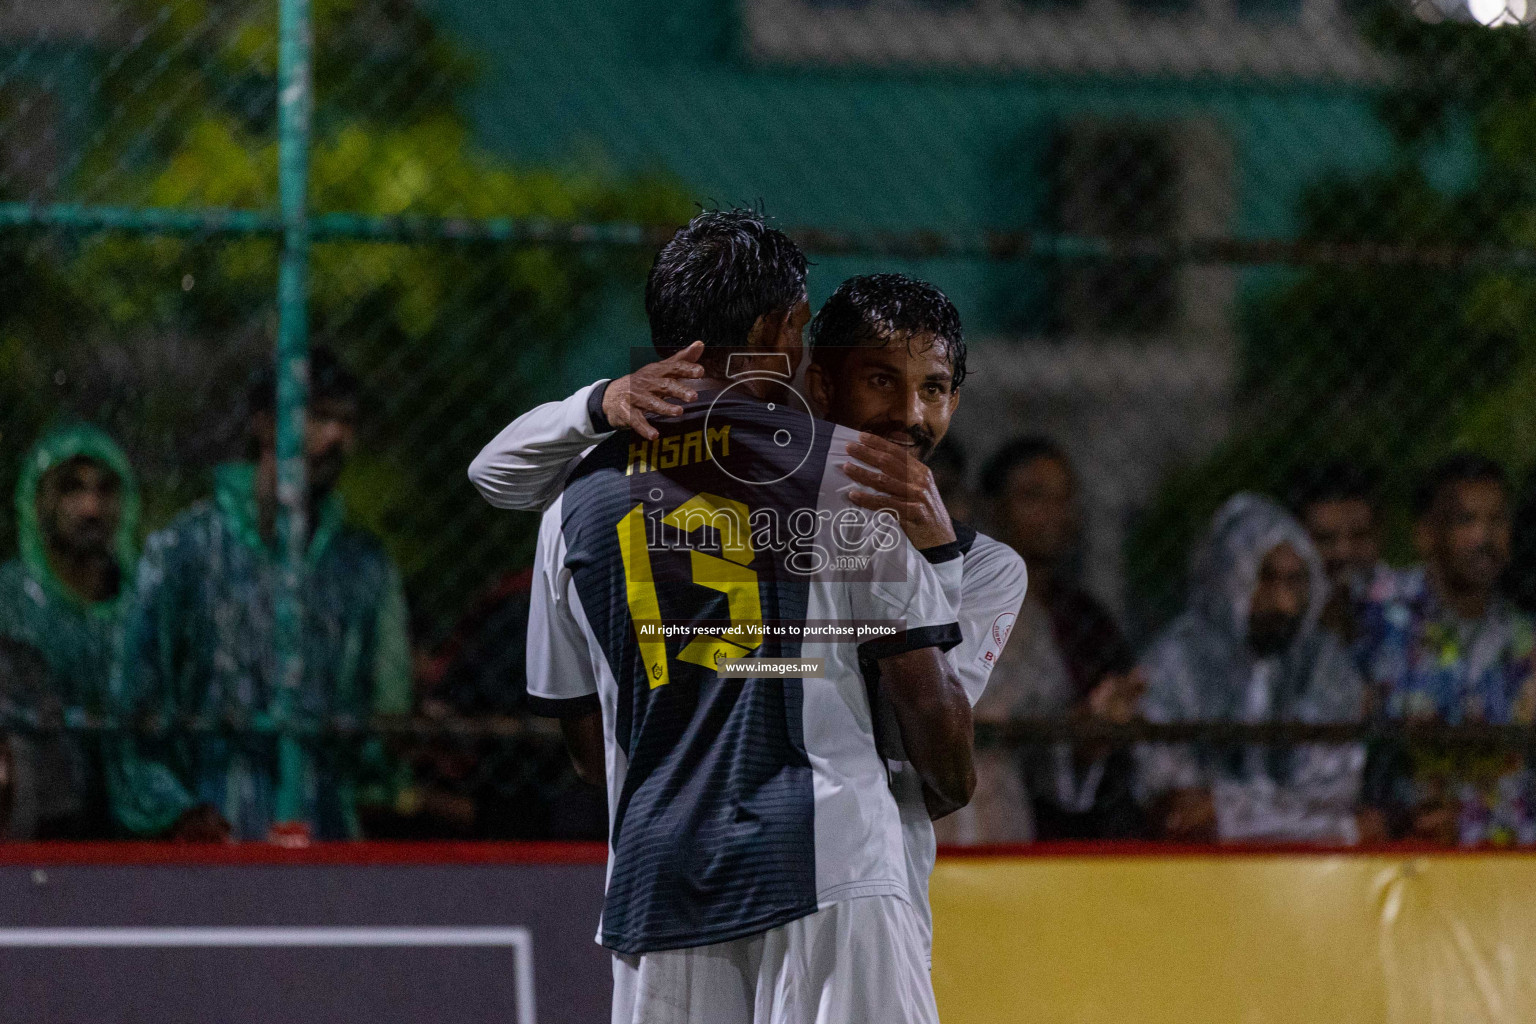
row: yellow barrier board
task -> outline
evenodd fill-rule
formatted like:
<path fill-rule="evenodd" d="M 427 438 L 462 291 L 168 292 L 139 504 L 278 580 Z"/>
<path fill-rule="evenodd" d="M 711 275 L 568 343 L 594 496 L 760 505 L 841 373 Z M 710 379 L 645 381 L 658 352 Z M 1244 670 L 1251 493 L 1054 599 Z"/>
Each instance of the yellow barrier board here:
<path fill-rule="evenodd" d="M 941 858 L 930 886 L 935 925 L 934 978 L 943 1024 L 1477 1024 L 1536 1024 L 1536 854 L 1308 855 L 1304 854 Z"/>

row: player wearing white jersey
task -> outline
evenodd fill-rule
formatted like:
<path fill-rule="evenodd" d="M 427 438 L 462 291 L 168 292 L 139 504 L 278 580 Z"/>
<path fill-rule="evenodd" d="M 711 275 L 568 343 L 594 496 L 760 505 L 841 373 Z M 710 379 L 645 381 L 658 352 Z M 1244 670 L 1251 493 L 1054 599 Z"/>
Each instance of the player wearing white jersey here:
<path fill-rule="evenodd" d="M 851 279 L 832 296 L 812 326 L 812 362 L 819 365 L 808 389 L 816 412 L 848 427 L 869 428 L 892 443 L 899 439 L 925 458 L 946 432 L 956 404 L 948 398 L 964 368 L 963 348 L 955 356 L 959 321 L 947 299 L 929 285 L 893 275 Z M 696 345 L 614 382 L 600 381 L 562 401 L 539 406 L 512 423 L 481 453 L 471 474 L 488 500 L 502 508 L 544 508 L 578 458 L 621 424 L 652 437 L 657 433 L 645 416 L 673 414 L 690 394 L 702 345 Z M 1026 576 L 1022 560 L 1007 546 L 948 519 L 930 476 L 912 453 L 897 461 L 900 451 L 887 447 L 879 453 L 887 470 L 877 478 L 865 477 L 865 485 L 891 499 L 902 498 L 902 523 L 914 545 L 924 548 L 957 611 L 963 642 L 947 654 L 973 705 L 982 694 L 1025 595 Z M 917 774 L 905 762 L 891 762 L 890 782 L 901 810 L 909 890 L 927 949 L 932 940 L 926 886 L 935 861 L 934 833 Z M 922 344 L 922 335 L 949 335 L 943 348 Z M 933 401 L 935 388 L 945 400 Z"/>

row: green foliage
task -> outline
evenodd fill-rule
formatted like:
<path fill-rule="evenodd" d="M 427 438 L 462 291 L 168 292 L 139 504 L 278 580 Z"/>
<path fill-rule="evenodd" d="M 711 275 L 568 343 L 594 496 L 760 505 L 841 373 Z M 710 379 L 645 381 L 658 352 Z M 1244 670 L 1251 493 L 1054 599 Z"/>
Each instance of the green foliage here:
<path fill-rule="evenodd" d="M 428 613 L 444 619 L 526 544 L 527 521 L 490 512 L 468 486 L 463 470 L 476 450 L 515 414 L 549 395 L 545 382 L 611 287 L 638 288 L 646 265 L 637 254 L 546 245 L 407 244 L 330 240 L 312 246 L 310 320 L 313 342 L 332 346 L 364 379 L 367 404 L 360 455 L 343 486 L 358 518 L 382 530 Z M 153 527 L 201 487 L 199 469 L 238 446 L 242 426 L 237 411 L 247 372 L 270 353 L 276 320 L 277 244 L 270 238 L 159 237 L 119 233 L 93 236 L 47 260 L 22 260 L 49 288 L 31 290 L 72 311 L 67 337 L 43 338 L 49 319 L 38 299 L 0 324 L 20 347 L 0 343 L 0 363 L 30 359 L 40 365 L 7 381 L 46 379 L 55 365 L 67 376 L 102 377 L 102 366 L 121 365 L 130 382 L 115 399 L 84 392 L 68 396 L 73 407 L 116 428 L 140 463 L 149 490 L 146 518 Z M 596 162 L 574 169 L 523 167 L 479 148 L 454 102 L 474 77 L 474 67 L 409 0 L 315 0 L 315 143 L 311 153 L 311 206 L 315 211 L 397 216 L 675 222 L 691 212 L 681 189 L 661 178 L 619 175 Z M 143 40 L 108 59 L 99 79 L 102 117 L 76 187 L 82 201 L 178 208 L 274 209 L 278 196 L 276 3 L 241 0 L 135 0 L 127 6 Z M 164 363 L 195 368 L 165 381 Z"/>
<path fill-rule="evenodd" d="M 1177 607 L 1188 549 L 1220 502 L 1242 488 L 1283 496 L 1294 476 L 1323 459 L 1348 458 L 1379 472 L 1386 500 L 1399 509 L 1424 467 L 1453 447 L 1472 446 L 1502 459 L 1515 473 L 1526 473 L 1536 458 L 1536 405 L 1530 398 L 1536 376 L 1536 275 L 1446 261 L 1444 266 L 1321 267 L 1294 273 L 1252 297 L 1245 307 L 1238 421 L 1232 437 L 1208 461 L 1170 479 L 1131 537 L 1128 568 L 1140 601 L 1159 618 Z M 1362 180 L 1320 180 L 1302 198 L 1301 238 L 1321 242 L 1367 242 L 1426 248 L 1536 246 L 1536 44 L 1524 28 L 1492 29 L 1460 23 L 1424 24 L 1393 3 L 1365 15 L 1367 35 L 1399 65 L 1399 84 L 1379 98 L 1379 113 L 1394 135 L 1392 165 Z M 1459 135 L 1469 136 L 1478 158 L 1469 178 L 1449 190 L 1434 187 L 1424 167 L 1431 153 Z M 1407 555 L 1401 511 L 1392 515 L 1395 555 Z"/>

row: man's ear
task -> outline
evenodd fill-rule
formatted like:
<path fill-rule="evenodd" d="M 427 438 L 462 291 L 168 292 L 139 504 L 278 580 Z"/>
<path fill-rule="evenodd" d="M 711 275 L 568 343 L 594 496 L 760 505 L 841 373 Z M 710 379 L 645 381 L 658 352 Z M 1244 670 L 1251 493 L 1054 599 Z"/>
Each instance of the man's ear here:
<path fill-rule="evenodd" d="M 792 326 L 797 309 L 797 305 L 791 305 L 781 316 L 776 318 L 776 336 L 774 340 L 775 348 L 782 351 L 798 345 L 801 340 L 800 335 L 792 331 Z"/>
<path fill-rule="evenodd" d="M 960 402 L 960 393 L 957 389 L 953 389 L 949 397 L 949 413 L 951 418 L 957 410 Z"/>
<path fill-rule="evenodd" d="M 830 375 L 824 366 L 813 359 L 806 367 L 805 376 L 805 384 L 807 396 L 815 407 L 818 416 L 825 416 L 832 405 L 834 394 L 834 386 Z"/>
<path fill-rule="evenodd" d="M 761 314 L 755 321 L 748 335 L 746 347 L 750 351 L 772 351 L 776 346 L 783 325 L 779 316 L 775 314 Z"/>
<path fill-rule="evenodd" d="M 793 306 L 781 314 L 777 313 L 762 314 L 756 320 L 748 335 L 747 346 L 749 350 L 766 352 L 781 351 L 785 350 L 795 310 Z"/>

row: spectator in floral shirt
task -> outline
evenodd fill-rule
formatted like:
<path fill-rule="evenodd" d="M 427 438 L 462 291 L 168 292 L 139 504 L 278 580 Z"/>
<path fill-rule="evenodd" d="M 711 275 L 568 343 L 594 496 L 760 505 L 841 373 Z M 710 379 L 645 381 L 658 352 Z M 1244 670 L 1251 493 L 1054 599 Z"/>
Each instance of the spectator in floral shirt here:
<path fill-rule="evenodd" d="M 1469 452 L 1448 457 L 1430 473 L 1415 500 L 1415 542 L 1424 564 L 1401 574 L 1396 595 L 1365 607 L 1359 651 L 1361 667 L 1387 716 L 1396 720 L 1497 724 L 1530 723 L 1536 710 L 1536 682 L 1533 671 L 1536 625 L 1499 595 L 1498 582 L 1508 563 L 1511 539 L 1508 482 L 1499 465 Z M 1373 751 L 1367 774 L 1367 800 L 1383 814 L 1388 835 L 1463 844 L 1536 842 L 1536 806 L 1533 776 L 1521 754 L 1440 748 L 1437 744 L 1416 743 L 1410 747 L 1388 743 Z"/>

